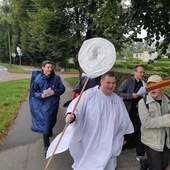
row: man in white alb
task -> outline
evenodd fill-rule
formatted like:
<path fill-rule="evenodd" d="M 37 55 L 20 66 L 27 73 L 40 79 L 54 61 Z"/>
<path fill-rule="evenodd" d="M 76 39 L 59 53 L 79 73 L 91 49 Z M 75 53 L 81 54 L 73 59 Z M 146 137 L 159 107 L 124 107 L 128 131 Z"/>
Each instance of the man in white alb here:
<path fill-rule="evenodd" d="M 70 114 L 72 111 L 78 98 L 78 97 L 72 101 L 67 109 L 66 120 L 65 118 L 66 123 L 70 123 L 73 128 L 73 135 L 70 144 L 69 149 L 70 153 L 74 160 L 74 164 L 71 166 L 75 170 L 115 170 L 117 163 L 117 158 L 120 154 L 124 143 L 124 135 L 129 134 L 134 132 L 133 126 L 130 119 L 127 111 L 123 102 L 119 96 L 113 92 L 116 86 L 116 79 L 113 73 L 110 71 L 101 76 L 100 81 L 101 85 L 87 90 L 83 93 L 79 102 L 75 110 L 74 114 Z"/>

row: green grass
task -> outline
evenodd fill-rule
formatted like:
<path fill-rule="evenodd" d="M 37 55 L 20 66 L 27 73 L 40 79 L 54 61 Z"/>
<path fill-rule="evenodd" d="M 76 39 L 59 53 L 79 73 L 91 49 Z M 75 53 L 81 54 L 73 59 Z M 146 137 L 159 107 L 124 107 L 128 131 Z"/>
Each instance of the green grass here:
<path fill-rule="evenodd" d="M 0 65 L 1 65 L 7 68 L 8 70 L 8 72 L 13 73 L 31 73 L 28 71 L 23 69 L 16 65 L 12 65 L 12 67 L 10 64 L 0 63 Z"/>
<path fill-rule="evenodd" d="M 5 136 L 6 136 L 7 133 L 9 128 L 15 119 L 18 113 L 18 111 L 22 103 L 25 99 L 28 94 L 29 87 L 30 81 L 29 79 L 24 79 L 22 80 L 18 80 L 5 82 L 1 82 L 0 85 L 0 108 L 1 112 L 0 117 L 0 144 L 2 144 Z"/>
<path fill-rule="evenodd" d="M 70 78 L 65 78 L 66 81 L 70 84 L 73 89 L 74 87 L 79 80 L 79 78 L 77 77 L 71 77 L 73 78 L 68 77 Z"/>
<path fill-rule="evenodd" d="M 71 69 L 73 68 L 69 69 L 65 69 L 65 71 L 63 72 L 68 73 L 76 73 L 80 72 L 76 69 Z"/>

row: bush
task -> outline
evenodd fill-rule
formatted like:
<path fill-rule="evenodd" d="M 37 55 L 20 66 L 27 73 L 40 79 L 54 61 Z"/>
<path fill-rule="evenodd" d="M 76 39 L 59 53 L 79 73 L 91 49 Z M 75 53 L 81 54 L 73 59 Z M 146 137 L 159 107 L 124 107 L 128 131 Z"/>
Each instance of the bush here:
<path fill-rule="evenodd" d="M 161 76 L 163 78 L 169 78 L 169 75 L 167 73 L 159 71 L 150 71 L 149 70 L 148 75 L 156 75 L 154 74 Z"/>
<path fill-rule="evenodd" d="M 162 58 L 158 58 L 158 61 L 166 61 L 170 62 L 170 58 L 166 58 L 160 57 Z"/>
<path fill-rule="evenodd" d="M 165 78 L 169 78 L 170 74 L 170 68 L 168 67 L 154 67 L 153 72 L 160 75 L 161 76 Z"/>
<path fill-rule="evenodd" d="M 153 65 L 149 65 L 147 64 L 144 68 L 146 69 L 144 70 L 150 71 L 154 70 L 154 66 Z"/>
<path fill-rule="evenodd" d="M 127 69 L 133 70 L 133 68 L 137 65 L 135 64 L 127 64 Z"/>
<path fill-rule="evenodd" d="M 170 63 L 170 62 L 154 62 L 149 65 L 153 65 L 155 67 L 169 67 Z"/>
<path fill-rule="evenodd" d="M 114 66 L 116 68 L 124 68 L 125 70 L 126 66 L 126 63 L 120 62 L 116 62 Z"/>

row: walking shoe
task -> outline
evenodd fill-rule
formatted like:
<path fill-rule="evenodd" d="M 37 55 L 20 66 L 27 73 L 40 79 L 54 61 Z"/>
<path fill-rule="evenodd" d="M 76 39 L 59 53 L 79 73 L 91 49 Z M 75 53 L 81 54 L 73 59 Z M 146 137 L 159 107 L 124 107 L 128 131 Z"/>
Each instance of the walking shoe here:
<path fill-rule="evenodd" d="M 143 156 L 138 156 L 137 155 L 136 160 L 140 162 L 141 157 L 142 158 L 147 159 Z"/>

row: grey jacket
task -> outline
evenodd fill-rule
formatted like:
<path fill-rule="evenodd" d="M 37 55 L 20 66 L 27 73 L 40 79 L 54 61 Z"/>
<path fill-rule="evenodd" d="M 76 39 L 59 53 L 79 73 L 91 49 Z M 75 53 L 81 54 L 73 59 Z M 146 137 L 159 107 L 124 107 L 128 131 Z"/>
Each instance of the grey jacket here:
<path fill-rule="evenodd" d="M 130 112 L 131 107 L 133 99 L 133 98 L 132 94 L 134 93 L 135 83 L 135 79 L 134 77 L 130 77 L 126 79 L 122 82 L 122 83 L 118 89 L 116 93 L 121 97 L 122 97 L 125 105 L 128 112 Z M 145 85 L 145 83 L 142 79 L 142 83 L 144 87 Z"/>
<path fill-rule="evenodd" d="M 168 98 L 168 97 L 163 94 L 162 99 L 162 103 L 161 105 L 152 98 L 150 94 L 148 94 L 146 98 L 146 104 L 145 103 L 143 99 L 140 100 L 138 104 L 138 109 L 141 122 L 142 123 L 141 128 L 141 142 L 148 146 L 154 150 L 159 151 L 163 151 L 165 144 L 170 150 L 170 116 L 167 114 L 170 114 L 170 102 Z M 149 111 L 146 106 L 146 105 L 147 103 L 149 107 Z M 165 139 L 165 134 L 167 133 L 166 142 Z"/>

